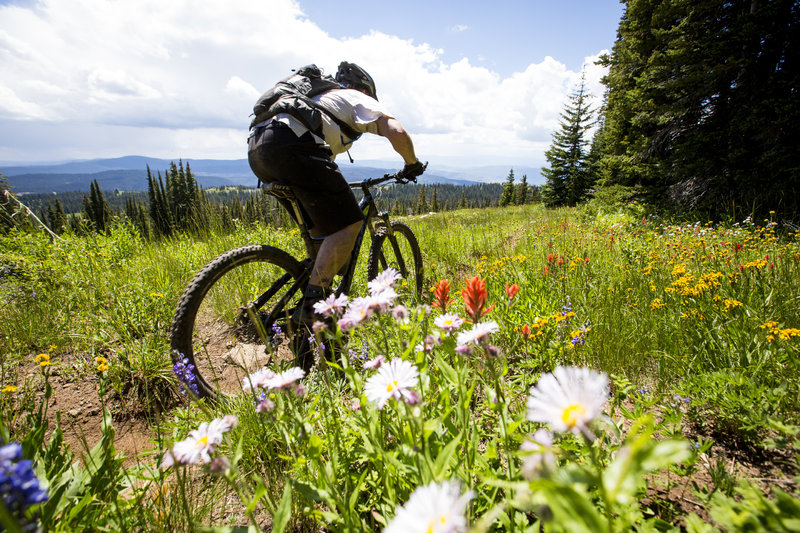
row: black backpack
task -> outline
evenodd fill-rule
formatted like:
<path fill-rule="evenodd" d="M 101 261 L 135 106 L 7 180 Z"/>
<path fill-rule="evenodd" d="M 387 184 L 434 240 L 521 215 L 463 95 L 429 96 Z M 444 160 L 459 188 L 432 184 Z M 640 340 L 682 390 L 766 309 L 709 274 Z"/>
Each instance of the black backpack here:
<path fill-rule="evenodd" d="M 323 75 L 321 71 L 316 65 L 312 64 L 298 69 L 290 76 L 280 81 L 260 97 L 253 108 L 254 117 L 251 122 L 250 128 L 280 113 L 288 113 L 299 121 L 307 128 L 315 134 L 322 137 L 322 118 L 320 114 L 324 113 L 339 126 L 340 130 L 349 138 L 354 140 L 359 137 L 360 133 L 334 115 L 323 107 L 310 99 L 312 97 L 330 90 L 342 88 L 340 84 L 330 75 Z"/>

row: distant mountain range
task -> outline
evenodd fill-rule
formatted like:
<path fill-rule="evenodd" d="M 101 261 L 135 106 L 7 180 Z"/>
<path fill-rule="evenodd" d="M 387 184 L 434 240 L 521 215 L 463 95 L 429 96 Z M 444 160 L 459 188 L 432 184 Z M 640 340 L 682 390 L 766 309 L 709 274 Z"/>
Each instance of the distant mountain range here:
<path fill-rule="evenodd" d="M 138 156 L 126 156 L 121 158 L 81 160 L 47 164 L 31 164 L 0 167 L 0 173 L 4 174 L 16 194 L 79 191 L 88 191 L 91 181 L 96 180 L 102 190 L 147 190 L 146 170 L 148 166 L 153 174 L 162 173 L 168 168 L 172 160 Z M 246 159 L 228 160 L 198 159 L 188 159 L 183 162 L 189 165 L 199 184 L 205 188 L 221 186 L 256 186 L 257 181 Z M 439 166 L 431 163 L 419 182 L 425 184 L 443 184 L 468 185 L 484 182 L 500 182 L 505 180 L 511 167 L 489 166 L 462 168 Z M 340 168 L 348 181 L 355 181 L 399 170 L 396 162 L 373 160 L 355 164 L 340 161 Z M 528 183 L 532 185 L 543 183 L 539 168 L 521 167 L 513 169 L 518 182 L 524 174 L 528 174 Z"/>

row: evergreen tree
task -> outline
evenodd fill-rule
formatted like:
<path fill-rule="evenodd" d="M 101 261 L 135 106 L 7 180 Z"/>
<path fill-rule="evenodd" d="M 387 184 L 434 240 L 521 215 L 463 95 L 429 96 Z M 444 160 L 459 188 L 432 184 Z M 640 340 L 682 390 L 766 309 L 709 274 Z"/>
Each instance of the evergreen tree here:
<path fill-rule="evenodd" d="M 515 179 L 513 169 L 511 169 L 506 179 L 505 185 L 500 198 L 499 204 L 502 208 L 512 203 L 514 199 L 515 188 L 514 183 Z"/>
<path fill-rule="evenodd" d="M 593 112 L 588 102 L 590 96 L 585 87 L 585 71 L 577 88 L 570 96 L 561 117 L 559 128 L 553 135 L 553 142 L 545 154 L 549 166 L 541 169 L 547 181 L 542 192 L 546 206 L 575 205 L 586 197 L 591 181 L 588 170 L 587 151 L 588 142 L 584 136 L 592 126 Z"/>
<path fill-rule="evenodd" d="M 434 187 L 433 190 L 432 198 L 431 203 L 431 211 L 436 212 L 440 212 L 441 208 L 438 197 L 438 187 Z"/>
<path fill-rule="evenodd" d="M 528 191 L 529 187 L 527 181 L 527 176 L 523 175 L 521 182 L 517 186 L 515 192 L 514 203 L 517 205 L 523 205 L 527 203 L 528 195 Z"/>
<path fill-rule="evenodd" d="M 463 190 L 461 196 L 458 203 L 458 209 L 464 209 L 468 207 L 467 199 L 466 194 Z"/>
<path fill-rule="evenodd" d="M 733 209 L 779 210 L 791 216 L 800 214 L 800 153 L 796 139 L 800 138 L 800 106 L 797 93 L 800 82 L 800 4 L 795 0 L 774 0 L 766 2 L 754 0 L 628 0 L 612 53 L 602 60 L 610 70 L 604 81 L 609 90 L 604 134 L 605 146 L 602 158 L 603 183 L 640 187 L 651 201 L 669 200 L 675 205 L 706 210 L 711 215 L 740 216 Z"/>
<path fill-rule="evenodd" d="M 68 222 L 62 202 L 56 197 L 53 205 L 48 204 L 47 208 L 46 217 L 47 223 L 48 225 L 54 233 L 59 234 L 63 233 L 68 227 Z"/>
<path fill-rule="evenodd" d="M 111 211 L 98 184 L 97 180 L 93 180 L 90 185 L 90 193 L 88 197 L 84 195 L 84 213 L 87 220 L 95 231 L 104 232 L 108 229 L 111 219 Z"/>
<path fill-rule="evenodd" d="M 428 212 L 429 210 L 425 192 L 425 185 L 420 183 L 419 191 L 414 210 L 415 214 L 423 214 Z"/>

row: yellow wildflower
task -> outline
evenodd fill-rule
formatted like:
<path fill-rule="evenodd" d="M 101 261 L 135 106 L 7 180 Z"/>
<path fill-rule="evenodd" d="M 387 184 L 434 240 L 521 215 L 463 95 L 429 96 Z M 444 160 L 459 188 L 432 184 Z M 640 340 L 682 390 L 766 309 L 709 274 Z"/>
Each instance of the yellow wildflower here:
<path fill-rule="evenodd" d="M 8 385 L 4 387 L 0 392 L 5 393 L 10 393 L 14 392 L 18 390 L 18 386 Z"/>
<path fill-rule="evenodd" d="M 45 362 L 49 362 L 50 360 L 50 355 L 45 353 L 41 353 L 35 356 L 35 361 L 36 363 Z"/>

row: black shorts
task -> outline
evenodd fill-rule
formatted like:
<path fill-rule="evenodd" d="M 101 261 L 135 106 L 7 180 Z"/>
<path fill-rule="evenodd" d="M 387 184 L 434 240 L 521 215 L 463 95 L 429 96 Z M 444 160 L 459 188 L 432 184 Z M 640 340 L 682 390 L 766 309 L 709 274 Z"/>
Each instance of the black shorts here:
<path fill-rule="evenodd" d="M 309 132 L 298 138 L 288 126 L 280 122 L 273 121 L 266 125 L 255 128 L 248 140 L 248 158 L 252 171 L 264 182 L 278 182 L 291 186 L 313 226 L 321 235 L 327 236 L 365 218 L 350 187 L 336 164 L 332 159 L 330 150 L 315 143 Z"/>

